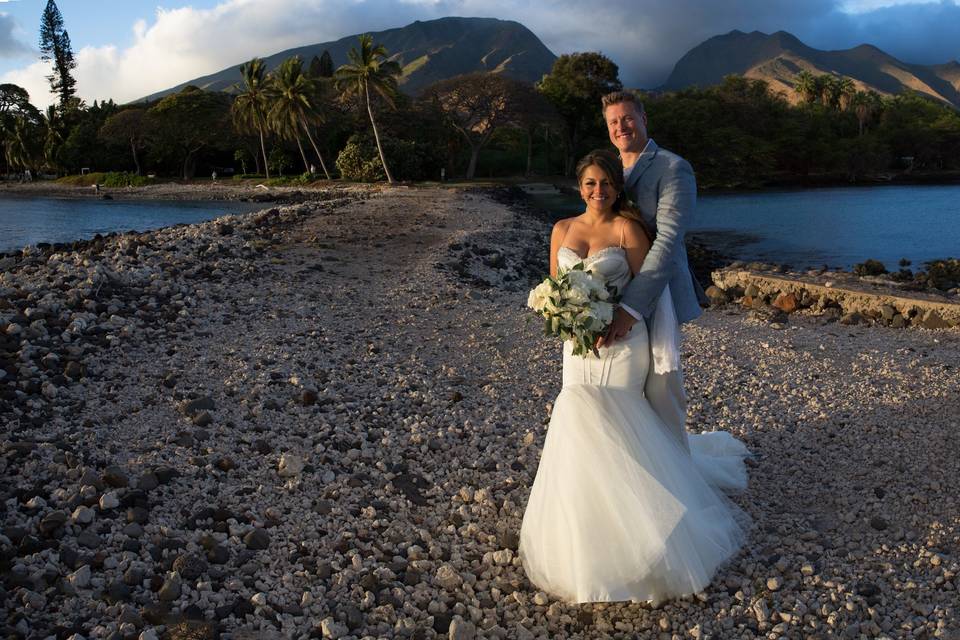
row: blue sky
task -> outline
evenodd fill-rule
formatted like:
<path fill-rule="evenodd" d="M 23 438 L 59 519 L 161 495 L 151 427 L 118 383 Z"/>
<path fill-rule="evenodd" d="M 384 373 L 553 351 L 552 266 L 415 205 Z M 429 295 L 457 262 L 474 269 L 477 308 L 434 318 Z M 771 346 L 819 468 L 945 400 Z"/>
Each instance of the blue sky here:
<path fill-rule="evenodd" d="M 960 58 L 960 0 L 562 0 L 518 2 L 512 0 L 114 0 L 58 0 L 76 54 L 78 93 L 88 101 L 110 97 L 122 103 L 258 56 L 362 32 L 379 30 L 450 15 L 494 17 L 519 21 L 536 33 L 553 52 L 602 51 L 620 65 L 622 79 L 628 86 L 653 87 L 663 82 L 678 57 L 705 39 L 732 30 L 789 31 L 814 48 L 843 49 L 868 41 L 907 62 L 930 64 Z M 0 0 L 0 82 L 13 82 L 27 88 L 35 105 L 44 106 L 51 101 L 44 76 L 49 72 L 37 57 L 38 25 L 46 0 Z"/>

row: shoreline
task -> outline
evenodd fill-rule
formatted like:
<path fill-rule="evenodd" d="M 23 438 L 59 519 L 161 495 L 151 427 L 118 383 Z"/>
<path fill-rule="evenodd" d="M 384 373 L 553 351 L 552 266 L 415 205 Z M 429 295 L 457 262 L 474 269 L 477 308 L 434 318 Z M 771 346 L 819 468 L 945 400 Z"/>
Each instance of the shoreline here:
<path fill-rule="evenodd" d="M 0 597 L 10 614 L 0 628 L 9 637 L 154 635 L 242 640 L 321 636 L 345 638 L 657 638 L 663 633 L 720 637 L 789 636 L 827 629 L 854 635 L 897 634 L 904 624 L 928 636 L 959 632 L 955 597 L 959 567 L 956 553 L 960 459 L 946 455 L 960 419 L 960 336 L 956 332 L 829 326 L 802 315 L 779 327 L 733 307 L 714 308 L 682 329 L 690 430 L 729 430 L 753 452 L 748 490 L 731 498 L 754 519 L 749 541 L 701 593 L 659 605 L 624 603 L 566 604 L 530 585 L 516 552 L 519 528 L 561 379 L 559 345 L 544 337 L 525 304 L 529 282 L 544 275 L 549 224 L 510 202 L 509 192 L 401 187 L 223 217 L 214 221 L 104 239 L 79 251 L 31 256 L 0 278 L 0 415 L 0 494 L 4 507 L 0 538 Z"/>

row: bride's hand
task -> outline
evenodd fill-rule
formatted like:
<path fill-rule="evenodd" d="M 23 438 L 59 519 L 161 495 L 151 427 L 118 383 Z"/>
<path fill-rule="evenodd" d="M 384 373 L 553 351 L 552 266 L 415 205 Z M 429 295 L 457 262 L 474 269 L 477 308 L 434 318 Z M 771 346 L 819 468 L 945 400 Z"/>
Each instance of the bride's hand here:
<path fill-rule="evenodd" d="M 617 341 L 622 339 L 629 333 L 636 321 L 636 319 L 624 310 L 618 307 L 614 312 L 613 320 L 609 326 L 606 334 L 597 339 L 596 347 L 611 346 Z"/>

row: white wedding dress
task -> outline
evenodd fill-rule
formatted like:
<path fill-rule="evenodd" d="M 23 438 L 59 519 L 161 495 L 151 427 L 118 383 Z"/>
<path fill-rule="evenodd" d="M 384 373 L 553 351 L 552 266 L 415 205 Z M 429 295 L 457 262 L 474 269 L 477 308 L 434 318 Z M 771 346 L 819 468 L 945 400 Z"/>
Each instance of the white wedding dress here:
<path fill-rule="evenodd" d="M 689 453 L 676 441 L 643 395 L 651 351 L 645 322 L 637 322 L 625 339 L 588 357 L 572 356 L 572 342 L 564 343 L 563 386 L 555 402 L 542 454 L 521 526 L 519 554 L 529 580 L 539 588 L 572 603 L 614 601 L 657 602 L 704 589 L 718 566 L 735 554 L 744 541 L 746 517 L 719 489 L 742 489 L 747 485 L 743 458 L 749 454 L 744 444 L 725 432 L 689 434 Z M 597 271 L 621 291 L 632 276 L 623 249 L 609 246 L 584 260 L 586 268 Z M 568 269 L 582 259 L 572 250 L 563 246 L 557 255 L 560 269 Z M 659 304 L 673 305 L 667 293 Z"/>

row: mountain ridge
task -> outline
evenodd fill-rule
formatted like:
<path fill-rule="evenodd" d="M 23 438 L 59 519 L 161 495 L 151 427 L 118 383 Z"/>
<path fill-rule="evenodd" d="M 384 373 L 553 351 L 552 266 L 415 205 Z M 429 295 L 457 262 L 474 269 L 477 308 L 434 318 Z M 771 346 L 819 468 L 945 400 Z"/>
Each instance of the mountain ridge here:
<path fill-rule="evenodd" d="M 398 82 L 404 92 L 415 95 L 433 82 L 457 75 L 478 71 L 489 71 L 532 82 L 549 72 L 556 57 L 528 28 L 518 22 L 491 18 L 447 17 L 426 21 L 416 21 L 405 26 L 370 33 L 376 42 L 385 46 L 391 59 L 397 60 L 404 70 Z M 263 57 L 268 71 L 273 71 L 283 60 L 299 54 L 305 65 L 325 50 L 330 53 L 335 68 L 347 62 L 347 51 L 357 46 L 358 33 L 332 41 L 291 48 Z M 217 72 L 198 77 L 144 97 L 133 102 L 153 101 L 192 85 L 206 90 L 234 92 L 241 82 L 240 67 L 244 60 Z"/>
<path fill-rule="evenodd" d="M 809 46 L 787 31 L 778 31 L 771 34 L 755 31 L 747 33 L 735 29 L 728 33 L 711 37 L 682 56 L 675 65 L 669 77 L 657 90 L 670 91 L 693 86 L 705 87 L 720 83 L 725 75 L 733 74 L 766 81 L 774 91 L 782 92 L 792 103 L 800 99 L 793 90 L 795 75 L 804 70 L 816 75 L 829 74 L 852 78 L 858 90 L 874 90 L 883 95 L 893 95 L 908 89 L 960 109 L 960 64 L 955 60 L 935 65 L 905 63 L 868 42 L 849 49 L 821 50 Z"/>

